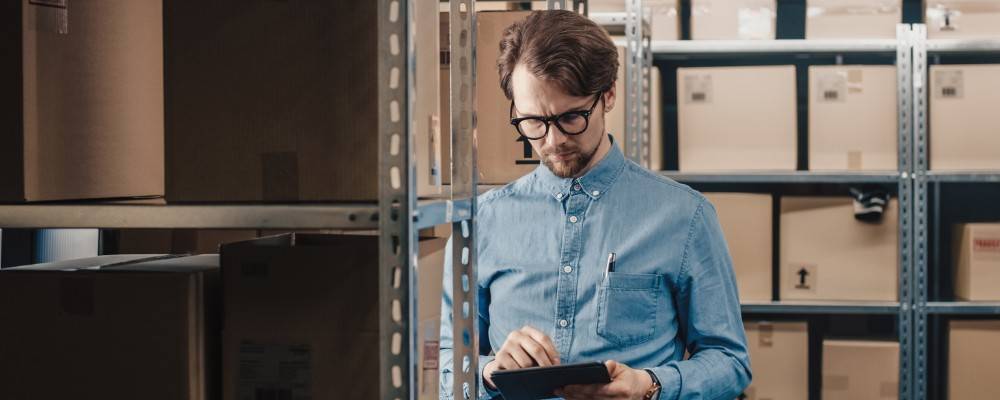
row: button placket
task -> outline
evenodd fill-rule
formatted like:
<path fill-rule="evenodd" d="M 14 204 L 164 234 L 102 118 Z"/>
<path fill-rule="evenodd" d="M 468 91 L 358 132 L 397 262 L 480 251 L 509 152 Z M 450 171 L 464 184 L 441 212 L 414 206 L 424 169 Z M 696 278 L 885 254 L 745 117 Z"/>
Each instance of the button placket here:
<path fill-rule="evenodd" d="M 557 297 L 556 314 L 554 320 L 556 327 L 553 339 L 559 352 L 563 354 L 569 354 L 573 329 L 573 324 L 577 303 L 577 290 L 579 275 L 573 265 L 577 264 L 582 247 L 581 234 L 583 215 L 588 206 L 591 199 L 578 190 L 574 190 L 564 204 L 565 215 L 562 238 L 561 271 L 558 282 L 556 297 Z"/>

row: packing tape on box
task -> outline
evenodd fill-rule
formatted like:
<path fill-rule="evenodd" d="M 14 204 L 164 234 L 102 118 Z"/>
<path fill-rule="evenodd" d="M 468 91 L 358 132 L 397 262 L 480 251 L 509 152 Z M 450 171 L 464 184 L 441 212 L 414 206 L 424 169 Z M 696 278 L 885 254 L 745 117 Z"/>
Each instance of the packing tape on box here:
<path fill-rule="evenodd" d="M 823 375 L 822 380 L 822 386 L 823 390 L 838 391 L 843 391 L 849 389 L 849 378 L 845 375 Z"/>
<path fill-rule="evenodd" d="M 68 34 L 68 0 L 29 0 L 29 17 L 26 21 L 28 29 L 43 32 L 52 32 L 62 34 Z"/>
<path fill-rule="evenodd" d="M 297 151 L 285 151 L 283 152 L 269 152 L 261 153 L 261 198 L 265 201 L 299 201 L 299 186 L 298 155 Z"/>
<path fill-rule="evenodd" d="M 82 316 L 93 316 L 95 307 L 95 278 L 92 276 L 77 276 L 75 277 L 66 277 L 59 279 L 58 286 L 58 294 L 60 307 L 62 311 L 69 315 Z"/>
<path fill-rule="evenodd" d="M 759 336 L 758 343 L 760 347 L 764 348 L 773 347 L 774 343 L 774 328 L 773 324 L 766 322 L 760 322 L 758 326 L 759 332 Z"/>

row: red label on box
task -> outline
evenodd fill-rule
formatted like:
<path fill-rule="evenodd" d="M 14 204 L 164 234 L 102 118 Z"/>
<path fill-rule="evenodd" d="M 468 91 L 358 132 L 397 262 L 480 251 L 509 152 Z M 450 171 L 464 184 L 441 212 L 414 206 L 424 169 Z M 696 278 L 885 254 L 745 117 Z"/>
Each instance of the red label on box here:
<path fill-rule="evenodd" d="M 1000 252 L 1000 238 L 978 238 L 973 240 L 973 250 L 977 252 Z"/>
<path fill-rule="evenodd" d="M 439 368 L 439 341 L 433 341 L 429 340 L 424 342 L 424 353 L 423 368 L 426 370 L 435 370 Z"/>

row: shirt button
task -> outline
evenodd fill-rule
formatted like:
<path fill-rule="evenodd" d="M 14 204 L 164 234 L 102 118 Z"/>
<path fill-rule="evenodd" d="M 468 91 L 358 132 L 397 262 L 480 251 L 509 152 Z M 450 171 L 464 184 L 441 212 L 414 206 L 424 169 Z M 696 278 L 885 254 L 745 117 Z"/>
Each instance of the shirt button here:
<path fill-rule="evenodd" d="M 572 271 L 572 267 L 568 265 L 563 267 L 563 271 L 566 273 L 571 273 Z"/>
<path fill-rule="evenodd" d="M 557 199 L 561 199 L 563 198 L 563 194 L 562 193 L 558 193 L 557 195 L 556 193 L 556 197 Z"/>
<path fill-rule="evenodd" d="M 564 319 L 559 321 L 559 325 L 564 328 L 568 326 L 568 321 Z"/>
<path fill-rule="evenodd" d="M 595 197 L 600 195 L 600 192 L 598 191 L 593 191 L 592 193 L 593 197 L 594 195 Z"/>
<path fill-rule="evenodd" d="M 569 220 L 571 223 L 575 223 L 578 222 L 578 218 L 575 216 L 570 216 Z"/>

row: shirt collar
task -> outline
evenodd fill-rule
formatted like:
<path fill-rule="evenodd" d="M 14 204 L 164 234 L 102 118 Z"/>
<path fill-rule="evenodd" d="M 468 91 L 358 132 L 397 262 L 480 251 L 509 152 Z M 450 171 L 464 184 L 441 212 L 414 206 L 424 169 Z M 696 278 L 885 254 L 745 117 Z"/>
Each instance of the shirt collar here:
<path fill-rule="evenodd" d="M 583 176 L 575 179 L 557 177 L 544 165 L 539 165 L 537 174 L 544 186 L 548 188 L 550 194 L 556 199 L 561 201 L 569 196 L 574 190 L 578 190 L 595 200 L 605 195 L 625 167 L 625 160 L 624 155 L 617 145 L 612 135 L 608 134 L 608 138 L 611 142 L 611 147 L 609 151 L 601 161 Z M 574 187 L 579 184 L 579 188 Z"/>

